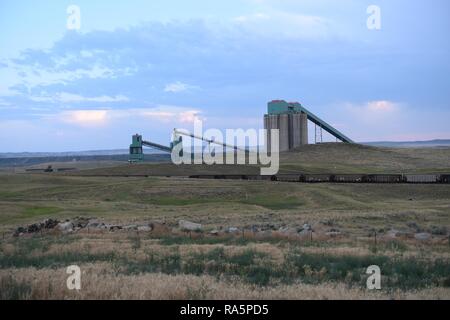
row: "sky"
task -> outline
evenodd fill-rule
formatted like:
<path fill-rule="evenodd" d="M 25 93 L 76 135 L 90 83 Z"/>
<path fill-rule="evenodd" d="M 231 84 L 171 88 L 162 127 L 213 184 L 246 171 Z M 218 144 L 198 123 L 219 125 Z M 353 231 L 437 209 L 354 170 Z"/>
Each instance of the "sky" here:
<path fill-rule="evenodd" d="M 0 152 L 70 151 L 127 148 L 134 133 L 140 133 L 148 140 L 168 145 L 173 127 L 191 129 L 194 120 L 201 119 L 205 129 L 262 128 L 268 101 L 276 99 L 298 102 L 355 141 L 405 141 L 439 139 L 450 139 L 450 18 L 450 3 L 446 0 L 272 0 L 231 0 L 225 1 L 177 0 L 153 1 L 59 0 L 0 0 Z M 79 10 L 79 28 L 74 29 L 76 12 L 69 10 L 74 4 Z M 310 141 L 314 139 L 314 126 L 310 124 Z M 379 9 L 379 17 L 370 8 L 374 5 Z M 376 17 L 379 28 L 370 27 Z M 324 134 L 325 141 L 334 139 Z"/>

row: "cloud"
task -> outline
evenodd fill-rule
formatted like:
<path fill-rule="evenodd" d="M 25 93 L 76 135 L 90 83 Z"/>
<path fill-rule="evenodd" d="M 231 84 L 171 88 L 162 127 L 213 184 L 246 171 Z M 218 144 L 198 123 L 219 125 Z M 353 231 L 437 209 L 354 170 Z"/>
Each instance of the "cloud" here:
<path fill-rule="evenodd" d="M 115 125 L 117 121 L 120 121 L 138 119 L 145 119 L 174 125 L 181 124 L 191 124 L 198 120 L 205 120 L 200 110 L 174 106 L 160 106 L 152 108 L 140 108 L 118 109 L 67 110 L 52 114 L 44 115 L 43 117 L 52 121 L 60 121 L 71 124 L 81 126 L 94 126 Z"/>
<path fill-rule="evenodd" d="M 378 113 L 391 113 L 396 111 L 400 108 L 400 104 L 389 101 L 383 100 L 379 101 L 373 101 L 366 103 L 366 104 L 363 108 L 367 110 L 368 111 Z"/>
<path fill-rule="evenodd" d="M 74 103 L 81 102 L 87 102 L 108 103 L 121 102 L 125 102 L 129 101 L 129 98 L 123 95 L 109 96 L 104 95 L 95 97 L 85 97 L 81 95 L 64 92 L 58 93 L 52 96 L 34 96 L 30 97 L 30 100 L 38 102 L 61 102 L 65 103 L 76 102 Z"/>
<path fill-rule="evenodd" d="M 78 125 L 83 126 L 93 126 L 102 125 L 106 124 L 108 116 L 109 110 L 72 110 L 70 111 L 65 111 L 60 114 L 59 117 L 61 120 L 69 123 Z"/>
<path fill-rule="evenodd" d="M 168 84 L 165 86 L 164 91 L 167 92 L 177 93 L 179 92 L 188 91 L 188 90 L 197 88 L 199 87 L 189 85 L 185 83 L 179 82 L 181 81 L 176 81 L 176 82 Z"/>
<path fill-rule="evenodd" d="M 390 121 L 394 120 L 399 116 L 404 104 L 396 102 L 385 100 L 379 100 L 377 101 L 370 101 L 362 104 L 346 103 L 343 106 L 343 107 L 349 115 L 361 121 L 372 123 L 377 122 L 383 119 Z"/>
<path fill-rule="evenodd" d="M 161 121 L 167 123 L 171 122 L 178 123 L 193 123 L 197 120 L 205 120 L 200 110 L 183 108 L 179 107 L 169 106 L 159 106 L 161 107 L 146 109 L 139 109 L 137 112 L 144 117 Z"/>
<path fill-rule="evenodd" d="M 275 11 L 271 10 L 269 13 L 262 12 L 246 15 L 238 16 L 233 20 L 239 28 L 244 28 L 246 31 L 266 37 L 279 37 L 305 39 L 325 39 L 336 34 L 335 23 L 328 19 L 327 18 L 315 15 L 307 15 L 282 11 Z"/>

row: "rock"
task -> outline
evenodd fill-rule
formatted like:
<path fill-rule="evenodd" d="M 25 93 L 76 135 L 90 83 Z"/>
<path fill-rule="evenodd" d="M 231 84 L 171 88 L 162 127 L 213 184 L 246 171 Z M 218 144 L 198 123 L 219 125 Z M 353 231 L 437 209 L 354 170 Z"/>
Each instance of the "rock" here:
<path fill-rule="evenodd" d="M 447 235 L 448 231 L 446 226 L 432 226 L 430 232 L 434 235 Z"/>
<path fill-rule="evenodd" d="M 52 229 L 56 227 L 58 225 L 59 221 L 54 219 L 47 219 L 43 221 L 44 227 L 46 229 Z"/>
<path fill-rule="evenodd" d="M 154 229 L 151 226 L 147 225 L 141 225 L 143 226 L 138 226 L 137 229 L 138 231 L 145 232 L 150 232 Z"/>
<path fill-rule="evenodd" d="M 422 230 L 418 225 L 416 222 L 412 221 L 413 222 L 409 222 L 408 221 L 407 226 L 412 229 L 416 232 L 421 232 Z"/>
<path fill-rule="evenodd" d="M 189 231 L 200 231 L 202 230 L 202 226 L 203 225 L 199 224 L 184 220 L 180 220 L 179 222 L 179 226 L 182 230 Z"/>
<path fill-rule="evenodd" d="M 209 234 L 212 235 L 217 236 L 219 234 L 219 230 L 213 229 L 215 230 L 210 231 Z"/>
<path fill-rule="evenodd" d="M 229 227 L 227 231 L 227 232 L 231 233 L 235 233 L 239 232 L 239 229 L 236 227 Z"/>
<path fill-rule="evenodd" d="M 100 228 L 106 228 L 105 224 L 100 222 L 99 221 L 95 219 L 92 219 L 87 223 L 86 228 L 93 228 L 91 229 Z"/>
<path fill-rule="evenodd" d="M 90 223 L 90 219 L 88 218 L 82 217 L 78 217 L 74 219 L 73 218 L 72 222 L 74 226 L 74 228 L 80 228 L 80 229 L 84 228 Z"/>
<path fill-rule="evenodd" d="M 110 231 L 117 231 L 122 229 L 122 226 L 118 225 L 106 225 L 106 228 Z"/>
<path fill-rule="evenodd" d="M 43 225 L 41 224 L 32 224 L 27 227 L 27 231 L 25 232 L 30 233 L 34 233 L 38 232 L 42 229 Z"/>
<path fill-rule="evenodd" d="M 24 235 L 22 234 L 26 233 L 26 229 L 23 227 L 18 227 L 15 231 L 13 235 L 14 237 L 18 237 Z"/>
<path fill-rule="evenodd" d="M 310 225 L 306 223 L 305 223 L 302 228 L 304 230 L 308 230 L 306 231 L 311 230 L 312 230 L 312 229 L 311 225 Z"/>
<path fill-rule="evenodd" d="M 73 224 L 71 221 L 66 221 L 68 222 L 64 222 L 60 223 L 57 225 L 59 230 L 64 233 L 68 233 L 73 232 L 74 225 Z"/>
<path fill-rule="evenodd" d="M 388 231 L 386 235 L 389 238 L 397 238 L 400 234 L 401 236 L 402 232 L 398 230 L 394 229 L 392 229 Z"/>
<path fill-rule="evenodd" d="M 422 241 L 428 240 L 431 239 L 431 234 L 429 233 L 424 232 L 422 233 L 417 233 L 414 235 L 415 239 Z"/>
<path fill-rule="evenodd" d="M 125 230 L 138 230 L 138 226 L 136 225 L 128 225 L 121 227 Z"/>

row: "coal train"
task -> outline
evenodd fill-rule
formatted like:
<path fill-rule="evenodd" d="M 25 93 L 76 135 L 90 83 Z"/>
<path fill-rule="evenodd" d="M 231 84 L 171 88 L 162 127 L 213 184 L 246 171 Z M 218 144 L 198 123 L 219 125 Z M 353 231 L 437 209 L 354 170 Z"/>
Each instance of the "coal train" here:
<path fill-rule="evenodd" d="M 190 178 L 205 179 L 223 179 L 246 180 L 265 180 L 285 182 L 321 183 L 325 182 L 334 183 L 386 183 L 437 184 L 450 184 L 450 174 L 278 174 L 270 176 L 252 175 L 191 175 Z"/>

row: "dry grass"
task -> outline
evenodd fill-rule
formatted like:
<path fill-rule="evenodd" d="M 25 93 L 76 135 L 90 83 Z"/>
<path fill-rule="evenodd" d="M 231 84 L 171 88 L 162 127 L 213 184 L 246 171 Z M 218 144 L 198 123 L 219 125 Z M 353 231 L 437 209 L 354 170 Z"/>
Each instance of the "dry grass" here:
<path fill-rule="evenodd" d="M 19 287 L 19 297 L 23 299 L 450 299 L 450 288 L 432 288 L 410 291 L 394 291 L 388 293 L 384 291 L 371 291 L 355 288 L 350 288 L 343 284 L 324 283 L 317 285 L 299 284 L 282 285 L 275 287 L 261 288 L 235 281 L 225 282 L 210 276 L 178 275 L 169 275 L 157 273 L 129 276 L 114 274 L 107 264 L 90 264 L 82 266 L 82 287 L 80 291 L 71 291 L 67 289 L 66 284 L 67 275 L 63 267 L 55 270 L 30 268 L 22 269 L 9 269 L 0 271 L 0 284 L 13 284 L 8 280 L 14 279 L 13 283 Z"/>

